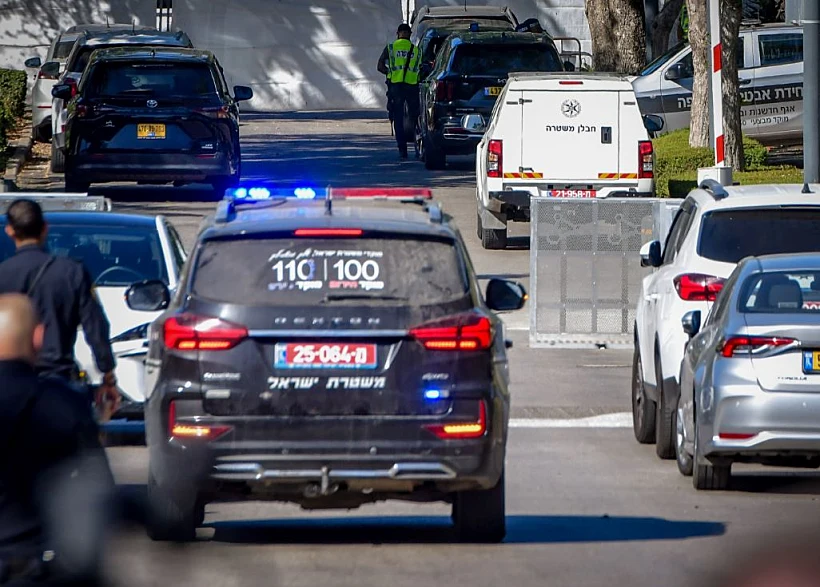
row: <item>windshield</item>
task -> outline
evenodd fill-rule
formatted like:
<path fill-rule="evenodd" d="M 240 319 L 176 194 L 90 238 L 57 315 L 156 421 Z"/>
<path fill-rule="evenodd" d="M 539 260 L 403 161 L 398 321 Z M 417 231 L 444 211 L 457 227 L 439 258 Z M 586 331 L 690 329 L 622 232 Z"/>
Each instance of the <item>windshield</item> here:
<path fill-rule="evenodd" d="M 759 274 L 749 277 L 743 287 L 740 299 L 740 311 L 746 313 L 778 314 L 783 313 L 811 313 L 816 314 L 820 307 L 820 272 L 802 272 L 771 272 Z"/>
<path fill-rule="evenodd" d="M 543 71 L 561 71 L 563 67 L 556 51 L 551 46 L 544 44 L 510 45 L 467 44 L 457 47 L 451 69 L 453 73 L 468 75 L 505 76 L 512 72 Z"/>
<path fill-rule="evenodd" d="M 160 241 L 157 231 L 151 227 L 85 225 L 71 224 L 56 224 L 51 221 L 48 228 L 47 247 L 50 252 L 59 256 L 66 256 L 82 262 L 98 286 L 119 287 L 126 287 L 137 281 L 148 280 L 160 280 L 167 283 L 168 279 Z M 0 261 L 14 254 L 14 244 L 4 233 L 0 240 Z"/>
<path fill-rule="evenodd" d="M 204 243 L 193 274 L 193 294 L 205 299 L 252 305 L 309 305 L 325 303 L 346 303 L 357 300 L 398 304 L 431 305 L 461 299 L 468 293 L 467 282 L 461 267 L 457 250 L 452 242 L 409 239 L 287 239 L 212 241 Z"/>
<path fill-rule="evenodd" d="M 722 211 L 709 213 L 704 216 L 698 248 L 698 254 L 702 257 L 716 261 L 736 264 L 745 257 L 754 256 L 820 251 L 820 208 L 798 209 L 762 208 Z"/>
<path fill-rule="evenodd" d="M 193 97 L 208 96 L 216 94 L 214 79 L 208 66 L 204 64 L 174 63 L 116 63 L 102 63 L 95 67 L 89 82 L 89 96 L 108 97 L 134 95 L 159 95 L 167 97 Z"/>
<path fill-rule="evenodd" d="M 639 75 L 642 76 L 648 75 L 658 70 L 674 56 L 687 46 L 687 43 L 679 43 L 661 55 L 651 62 L 641 71 Z"/>

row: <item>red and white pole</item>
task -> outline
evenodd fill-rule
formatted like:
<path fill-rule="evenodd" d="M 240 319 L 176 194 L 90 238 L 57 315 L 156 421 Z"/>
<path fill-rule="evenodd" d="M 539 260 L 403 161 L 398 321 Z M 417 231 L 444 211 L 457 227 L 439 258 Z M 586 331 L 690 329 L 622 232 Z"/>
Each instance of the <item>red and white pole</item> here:
<path fill-rule="evenodd" d="M 715 156 L 715 164 L 717 168 L 725 165 L 725 149 L 724 136 L 722 90 L 723 86 L 722 79 L 722 54 L 719 0 L 709 0 L 709 22 L 711 53 L 711 78 L 710 91 L 713 137 L 713 145 Z"/>

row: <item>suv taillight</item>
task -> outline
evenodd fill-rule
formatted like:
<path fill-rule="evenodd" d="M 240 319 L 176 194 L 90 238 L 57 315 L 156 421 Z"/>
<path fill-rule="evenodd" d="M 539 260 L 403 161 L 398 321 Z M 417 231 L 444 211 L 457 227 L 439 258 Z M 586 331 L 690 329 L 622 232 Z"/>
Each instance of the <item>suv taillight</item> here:
<path fill-rule="evenodd" d="M 212 351 L 227 350 L 233 348 L 248 336 L 248 330 L 243 326 L 231 323 L 218 318 L 186 314 L 181 314 L 167 319 L 163 326 L 164 343 L 168 348 L 186 351 L 198 350 L 203 351 Z"/>
<path fill-rule="evenodd" d="M 502 177 L 503 165 L 503 142 L 500 140 L 490 140 L 488 144 L 487 161 L 487 176 L 493 178 L 498 178 Z"/>
<path fill-rule="evenodd" d="M 435 97 L 436 101 L 452 101 L 454 96 L 455 83 L 451 81 L 437 81 L 435 87 Z"/>
<path fill-rule="evenodd" d="M 196 108 L 192 111 L 212 118 L 224 119 L 229 117 L 229 110 L 227 106 L 220 106 L 216 107 L 206 107 Z"/>
<path fill-rule="evenodd" d="M 433 322 L 427 323 L 411 329 L 409 334 L 423 345 L 427 350 L 454 351 L 466 351 L 485 350 L 489 348 L 492 342 L 492 324 L 486 316 L 470 312 L 449 317 Z"/>
<path fill-rule="evenodd" d="M 56 80 L 60 79 L 58 75 L 51 75 L 44 73 L 41 69 L 38 73 L 38 79 L 49 80 Z"/>
<path fill-rule="evenodd" d="M 683 274 L 674 278 L 674 286 L 680 298 L 687 301 L 705 301 L 714 302 L 724 285 L 726 280 L 718 277 L 700 274 Z"/>
<path fill-rule="evenodd" d="M 479 399 L 479 413 L 477 421 L 469 422 L 454 422 L 446 424 L 428 424 L 423 427 L 442 439 L 466 439 L 479 438 L 483 436 L 487 429 L 487 409 L 484 401 Z"/>
<path fill-rule="evenodd" d="M 653 145 L 651 141 L 640 141 L 638 146 L 639 154 L 639 179 L 652 179 L 654 176 L 654 156 Z"/>

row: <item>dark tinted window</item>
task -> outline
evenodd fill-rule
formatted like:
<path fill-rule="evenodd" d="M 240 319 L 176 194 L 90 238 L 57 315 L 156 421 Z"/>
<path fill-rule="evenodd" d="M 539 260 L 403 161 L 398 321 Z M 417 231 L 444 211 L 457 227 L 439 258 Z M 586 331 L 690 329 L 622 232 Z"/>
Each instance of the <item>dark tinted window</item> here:
<path fill-rule="evenodd" d="M 553 48 L 545 44 L 508 45 L 470 44 L 460 45 L 456 50 L 451 69 L 453 73 L 472 75 L 505 76 L 511 72 L 542 71 L 561 71 L 563 66 L 557 53 Z"/>
<path fill-rule="evenodd" d="M 195 97 L 216 94 L 216 88 L 211 71 L 206 64 L 173 63 L 113 63 L 102 63 L 95 67 L 88 86 L 91 95 L 102 96 L 120 96 L 132 94 L 139 94 L 181 97 Z"/>
<path fill-rule="evenodd" d="M 817 313 L 820 308 L 820 274 L 816 272 L 770 272 L 755 275 L 748 278 L 744 285 L 739 301 L 740 312 L 753 313 Z"/>
<path fill-rule="evenodd" d="M 759 39 L 761 62 L 762 66 L 784 65 L 803 61 L 803 33 L 787 33 L 783 34 L 760 35 Z"/>
<path fill-rule="evenodd" d="M 299 305 L 323 303 L 350 303 L 339 298 L 345 296 L 375 300 L 382 298 L 399 298 L 384 302 L 420 305 L 432 305 L 462 298 L 467 292 L 467 284 L 460 264 L 457 250 L 452 243 L 437 241 L 401 239 L 280 239 L 213 241 L 205 243 L 197 259 L 193 275 L 193 294 L 206 299 L 252 305 Z"/>
<path fill-rule="evenodd" d="M 682 67 L 682 72 L 683 78 L 690 78 L 694 76 L 693 59 L 692 53 L 691 52 L 679 61 Z M 737 45 L 736 62 L 738 69 L 745 69 L 745 64 L 744 43 L 742 38 L 737 39 Z"/>
<path fill-rule="evenodd" d="M 748 256 L 757 256 L 771 254 L 820 251 L 820 208 L 810 209 L 788 209 L 764 208 L 756 209 L 712 212 L 704 216 L 698 248 L 698 254 L 703 257 L 721 262 L 736 263 Z"/>
<path fill-rule="evenodd" d="M 686 46 L 686 43 L 679 43 L 671 48 L 667 51 L 648 64 L 640 73 L 641 76 L 648 75 L 661 68 L 666 63 Z"/>
<path fill-rule="evenodd" d="M 49 225 L 47 248 L 55 255 L 71 257 L 82 262 L 99 286 L 127 286 L 137 281 L 158 279 L 167 283 L 168 279 L 158 233 L 149 227 L 54 224 L 53 220 Z M 0 238 L 0 261 L 14 253 L 13 243 L 3 234 Z"/>
<path fill-rule="evenodd" d="M 70 41 L 65 41 L 57 43 L 53 57 L 55 59 L 67 59 L 73 47 L 75 41 L 74 40 Z"/>
<path fill-rule="evenodd" d="M 91 54 L 95 49 L 91 47 L 84 47 L 79 49 L 73 65 L 70 66 L 69 71 L 76 73 L 80 73 L 84 71 L 88 63 Z"/>

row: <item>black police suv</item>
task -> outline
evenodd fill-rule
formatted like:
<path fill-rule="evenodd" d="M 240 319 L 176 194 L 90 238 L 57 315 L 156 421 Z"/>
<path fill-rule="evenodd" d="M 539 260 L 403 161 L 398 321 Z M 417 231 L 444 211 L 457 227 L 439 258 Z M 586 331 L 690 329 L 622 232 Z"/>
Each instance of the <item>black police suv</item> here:
<path fill-rule="evenodd" d="M 205 503 L 226 500 L 282 500 L 307 508 L 350 508 L 387 499 L 453 503 L 453 518 L 462 539 L 469 541 L 500 541 L 505 535 L 504 465 L 510 404 L 506 347 L 501 320 L 492 311 L 521 309 L 527 297 L 521 285 L 501 280 L 490 280 L 484 297 L 460 233 L 430 196 L 412 197 L 409 190 L 334 190 L 336 199 L 309 201 L 307 188 L 295 199 L 273 197 L 250 202 L 227 198 L 203 225 L 176 295 L 151 327 L 146 376 L 146 433 L 149 450 L 149 491 L 151 511 L 167 513 L 153 518 L 149 533 L 155 539 L 189 540 L 203 519 Z M 158 309 L 168 304 L 168 293 L 161 281 L 132 286 L 127 297 L 133 309 Z M 206 476 L 189 455 L 202 453 L 206 446 L 213 461 Z M 395 196 L 378 201 L 358 197 L 375 193 Z"/>
<path fill-rule="evenodd" d="M 236 85 L 231 96 L 220 65 L 212 52 L 194 49 L 158 47 L 154 49 L 142 48 L 119 48 L 99 50 L 93 53 L 74 97 L 70 85 L 56 85 L 52 91 L 55 97 L 69 100 L 66 138 L 65 187 L 68 192 L 85 192 L 92 183 L 134 181 L 145 183 L 210 183 L 217 194 L 238 183 L 241 172 L 238 102 L 252 98 L 252 89 Z"/>
<path fill-rule="evenodd" d="M 481 114 L 488 123 L 497 98 L 506 82 L 509 72 L 544 71 L 563 71 L 564 67 L 554 42 L 548 34 L 491 31 L 455 33 L 447 38 L 432 67 L 422 65 L 420 88 L 420 116 L 417 135 L 418 149 L 427 169 L 444 169 L 448 155 L 464 155 L 473 154 L 483 135 L 483 131 L 472 131 L 462 127 L 462 118 L 469 114 Z"/>

